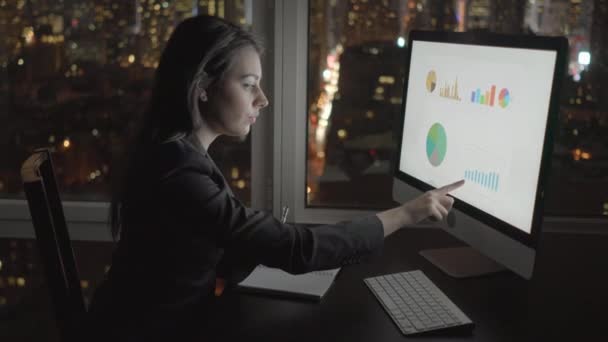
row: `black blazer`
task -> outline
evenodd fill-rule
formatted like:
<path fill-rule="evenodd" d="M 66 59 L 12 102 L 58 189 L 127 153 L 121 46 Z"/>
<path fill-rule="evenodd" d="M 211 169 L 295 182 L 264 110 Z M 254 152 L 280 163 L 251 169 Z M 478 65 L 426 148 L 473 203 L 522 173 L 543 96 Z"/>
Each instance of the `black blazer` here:
<path fill-rule="evenodd" d="M 92 323 L 102 323 L 105 333 L 114 328 L 119 336 L 127 336 L 132 340 L 158 329 L 169 331 L 182 321 L 194 316 L 201 319 L 212 310 L 216 276 L 225 278 L 228 285 L 227 289 L 241 281 L 259 264 L 282 269 L 291 273 L 300 273 L 343 266 L 363 261 L 380 252 L 383 245 L 383 231 L 381 222 L 375 215 L 354 221 L 316 227 L 282 224 L 268 212 L 252 210 L 244 206 L 234 195 L 220 171 L 196 138 L 191 136 L 160 144 L 144 156 L 141 165 L 145 166 L 130 183 L 123 205 L 124 226 L 121 238 L 114 253 L 111 267 L 106 279 L 96 292 L 90 308 Z M 155 331 L 152 336 L 160 336 Z"/>

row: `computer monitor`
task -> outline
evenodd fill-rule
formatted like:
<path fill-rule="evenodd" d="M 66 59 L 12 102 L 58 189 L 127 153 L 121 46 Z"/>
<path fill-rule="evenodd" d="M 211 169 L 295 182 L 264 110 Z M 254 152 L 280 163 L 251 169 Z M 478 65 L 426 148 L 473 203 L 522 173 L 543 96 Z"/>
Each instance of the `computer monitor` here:
<path fill-rule="evenodd" d="M 457 277 L 480 275 L 507 268 L 527 279 L 531 279 L 543 216 L 543 195 L 552 152 L 552 134 L 557 121 L 559 88 L 565 69 L 567 40 L 562 37 L 514 36 L 497 34 L 412 31 L 409 36 L 405 65 L 404 92 L 402 102 L 401 128 L 397 136 L 398 150 L 394 173 L 393 198 L 399 202 L 405 202 L 424 192 L 463 179 L 466 185 L 451 193 L 456 201 L 446 221 L 437 224 L 471 247 L 422 251 L 421 254 L 447 273 Z"/>

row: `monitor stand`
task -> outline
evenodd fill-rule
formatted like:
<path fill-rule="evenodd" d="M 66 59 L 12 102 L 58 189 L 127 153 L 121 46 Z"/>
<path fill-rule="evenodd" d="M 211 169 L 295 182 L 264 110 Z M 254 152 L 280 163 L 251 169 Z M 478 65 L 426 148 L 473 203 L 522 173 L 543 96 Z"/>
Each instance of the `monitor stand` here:
<path fill-rule="evenodd" d="M 454 247 L 452 248 L 446 248 L 423 250 L 419 252 L 421 255 L 444 272 L 449 275 L 456 278 L 464 278 L 480 276 L 499 272 L 506 269 L 501 265 L 470 247 Z"/>

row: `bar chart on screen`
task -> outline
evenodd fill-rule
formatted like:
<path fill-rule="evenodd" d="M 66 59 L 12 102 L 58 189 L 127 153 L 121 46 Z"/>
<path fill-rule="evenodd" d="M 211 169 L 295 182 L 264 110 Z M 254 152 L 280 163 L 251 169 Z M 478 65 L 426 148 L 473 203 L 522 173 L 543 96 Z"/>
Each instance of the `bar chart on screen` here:
<path fill-rule="evenodd" d="M 509 90 L 506 88 L 502 88 L 498 91 L 497 85 L 492 85 L 485 91 L 480 88 L 475 89 L 471 93 L 471 103 L 490 106 L 490 107 L 494 107 L 496 103 L 499 107 L 504 108 L 508 107 L 511 101 L 511 96 Z"/>
<path fill-rule="evenodd" d="M 486 147 L 481 142 L 478 144 L 463 144 L 462 146 L 454 147 L 452 152 L 457 162 L 452 172 L 459 174 L 468 182 L 467 190 L 461 193 L 466 197 L 475 194 L 476 199 L 482 197 L 487 201 L 494 201 L 500 199 L 507 182 L 510 158 L 507 153 L 497 148 L 493 149 L 489 143 Z"/>
<path fill-rule="evenodd" d="M 468 181 L 472 182 L 492 191 L 497 192 L 499 189 L 499 185 L 500 177 L 499 173 L 490 171 L 486 172 L 479 170 L 473 169 L 469 169 L 464 171 L 464 179 Z"/>

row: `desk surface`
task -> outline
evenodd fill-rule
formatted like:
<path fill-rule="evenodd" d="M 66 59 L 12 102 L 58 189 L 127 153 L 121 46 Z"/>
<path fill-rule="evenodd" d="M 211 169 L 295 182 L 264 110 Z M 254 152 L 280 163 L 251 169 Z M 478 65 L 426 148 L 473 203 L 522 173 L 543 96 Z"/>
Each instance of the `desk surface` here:
<path fill-rule="evenodd" d="M 469 279 L 454 279 L 444 274 L 417 253 L 422 249 L 458 246 L 463 244 L 444 232 L 436 229 L 407 229 L 398 232 L 386 240 L 383 255 L 371 262 L 343 268 L 334 285 L 320 303 L 316 303 L 233 292 L 226 292 L 218 302 L 216 326 L 228 340 L 303 341 L 394 341 L 413 340 L 436 341 L 502 341 L 583 339 L 608 335 L 604 328 L 608 314 L 608 236 L 560 234 L 543 234 L 533 279 L 528 281 L 508 271 L 484 277 Z M 397 328 L 362 281 L 366 277 L 409 270 L 420 269 L 477 324 L 472 336 L 465 337 L 433 336 L 406 338 Z"/>

